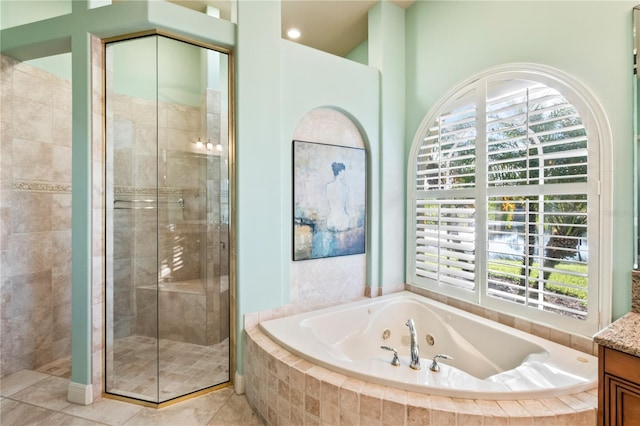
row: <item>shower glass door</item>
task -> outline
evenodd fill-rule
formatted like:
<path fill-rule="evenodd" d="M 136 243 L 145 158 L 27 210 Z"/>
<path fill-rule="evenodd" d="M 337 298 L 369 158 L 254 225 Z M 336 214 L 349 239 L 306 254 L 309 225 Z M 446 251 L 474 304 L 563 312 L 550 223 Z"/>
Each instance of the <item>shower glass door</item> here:
<path fill-rule="evenodd" d="M 106 253 L 106 311 L 105 393 L 158 404 L 229 382 L 229 220 L 228 55 L 161 35 L 150 36 L 106 43 Z"/>

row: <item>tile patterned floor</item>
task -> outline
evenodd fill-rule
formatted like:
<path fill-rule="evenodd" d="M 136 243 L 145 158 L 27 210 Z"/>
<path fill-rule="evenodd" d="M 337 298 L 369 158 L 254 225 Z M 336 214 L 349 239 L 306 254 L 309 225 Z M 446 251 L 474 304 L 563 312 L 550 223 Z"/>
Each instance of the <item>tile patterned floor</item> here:
<path fill-rule="evenodd" d="M 143 407 L 133 404 L 103 398 L 88 406 L 77 405 L 67 402 L 69 378 L 68 359 L 44 367 L 39 371 L 23 370 L 0 379 L 0 425 L 5 426 L 48 425 L 82 426 L 89 425 L 128 426 L 143 425 L 189 426 L 194 425 L 223 426 L 257 426 L 263 424 L 250 407 L 244 395 L 236 395 L 231 387 L 226 388 L 161 409 Z"/>
<path fill-rule="evenodd" d="M 107 388 L 111 393 L 152 401 L 165 401 L 195 391 L 229 381 L 229 340 L 227 339 L 217 345 L 205 346 L 162 339 L 158 346 L 155 338 L 140 336 L 131 336 L 115 340 L 112 365 L 108 368 L 114 373 L 108 377 Z M 158 359 L 160 372 L 158 377 Z"/>

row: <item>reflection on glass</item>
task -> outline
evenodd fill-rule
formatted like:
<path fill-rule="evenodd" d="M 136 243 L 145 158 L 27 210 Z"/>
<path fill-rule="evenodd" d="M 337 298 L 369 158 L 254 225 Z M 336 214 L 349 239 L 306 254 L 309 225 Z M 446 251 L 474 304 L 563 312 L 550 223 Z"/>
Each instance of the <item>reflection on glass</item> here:
<path fill-rule="evenodd" d="M 107 138 L 106 215 L 107 273 L 106 392 L 159 403 L 229 381 L 228 191 L 228 130 L 227 55 L 191 44 L 156 35 L 107 45 Z"/>

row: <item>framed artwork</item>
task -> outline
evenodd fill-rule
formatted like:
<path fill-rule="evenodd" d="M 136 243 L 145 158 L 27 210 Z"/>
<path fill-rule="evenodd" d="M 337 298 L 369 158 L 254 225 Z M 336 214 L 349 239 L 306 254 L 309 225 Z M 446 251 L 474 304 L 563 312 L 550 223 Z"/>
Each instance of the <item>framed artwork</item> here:
<path fill-rule="evenodd" d="M 366 154 L 365 149 L 293 140 L 293 261 L 358 254 L 365 253 L 366 205 Z"/>

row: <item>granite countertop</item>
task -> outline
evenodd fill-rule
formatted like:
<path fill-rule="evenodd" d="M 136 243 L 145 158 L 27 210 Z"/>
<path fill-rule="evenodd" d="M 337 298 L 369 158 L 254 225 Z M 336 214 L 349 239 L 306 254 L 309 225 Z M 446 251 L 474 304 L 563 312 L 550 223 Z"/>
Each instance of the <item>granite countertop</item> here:
<path fill-rule="evenodd" d="M 634 312 L 630 312 L 614 322 L 596 334 L 593 338 L 597 344 L 635 356 L 640 357 L 640 313 Z"/>

